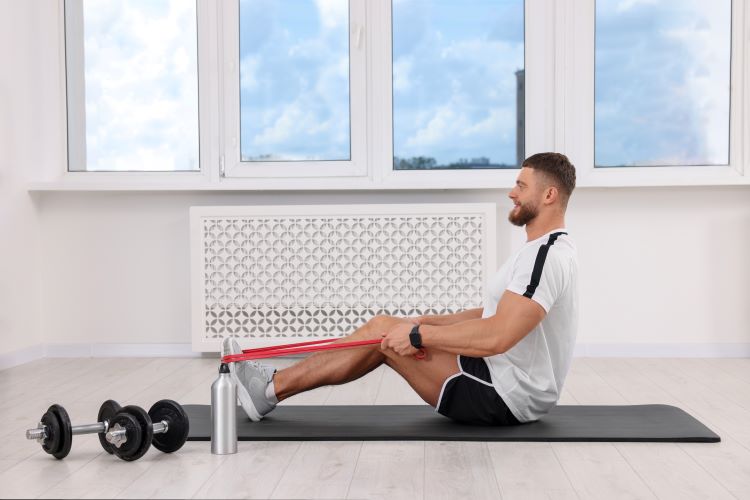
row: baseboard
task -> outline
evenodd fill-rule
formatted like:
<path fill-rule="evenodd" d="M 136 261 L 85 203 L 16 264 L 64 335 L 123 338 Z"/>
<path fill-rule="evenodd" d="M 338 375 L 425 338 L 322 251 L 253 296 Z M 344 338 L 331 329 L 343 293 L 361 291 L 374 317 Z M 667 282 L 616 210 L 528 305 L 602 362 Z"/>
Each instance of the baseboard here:
<path fill-rule="evenodd" d="M 191 343 L 169 344 L 127 344 L 123 343 L 113 344 L 96 344 L 83 343 L 79 344 L 47 344 L 44 349 L 45 357 L 55 358 L 76 357 L 161 357 L 202 357 L 201 353 L 193 352 Z"/>
<path fill-rule="evenodd" d="M 25 348 L 0 354 L 0 370 L 10 368 L 31 362 L 44 357 L 44 347 L 41 345 L 36 345 Z"/>
<path fill-rule="evenodd" d="M 750 358 L 750 343 L 577 343 L 574 354 L 575 357 L 613 357 L 636 358 L 642 357 L 647 358 L 689 358 L 693 357 L 714 358 Z"/>
<path fill-rule="evenodd" d="M 178 344 L 105 344 L 78 343 L 74 344 L 49 344 L 32 346 L 18 350 L 0 354 L 0 370 L 20 365 L 43 358 L 90 357 L 161 357 L 198 358 L 217 355 L 194 352 L 190 343 Z M 750 358 L 750 343 L 578 343 L 573 356 L 581 357 L 668 358 L 702 357 L 709 358 Z"/>

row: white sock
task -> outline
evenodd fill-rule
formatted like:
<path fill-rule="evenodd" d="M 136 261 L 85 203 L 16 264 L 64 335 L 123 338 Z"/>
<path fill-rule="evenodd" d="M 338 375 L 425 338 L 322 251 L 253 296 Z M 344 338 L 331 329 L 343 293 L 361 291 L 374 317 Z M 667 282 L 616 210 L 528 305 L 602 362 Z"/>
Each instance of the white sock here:
<path fill-rule="evenodd" d="M 265 395 L 269 402 L 275 405 L 276 404 L 278 403 L 278 399 L 276 396 L 275 392 L 273 378 L 270 383 L 267 386 L 265 391 Z"/>

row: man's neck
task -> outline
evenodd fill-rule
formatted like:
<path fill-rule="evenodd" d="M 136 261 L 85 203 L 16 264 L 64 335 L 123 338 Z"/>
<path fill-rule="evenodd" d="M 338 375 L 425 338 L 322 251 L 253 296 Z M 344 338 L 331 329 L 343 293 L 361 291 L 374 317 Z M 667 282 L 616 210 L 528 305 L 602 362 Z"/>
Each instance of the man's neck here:
<path fill-rule="evenodd" d="M 550 232 L 556 229 L 565 227 L 565 221 L 563 216 L 557 216 L 544 219 L 537 217 L 524 227 L 527 234 L 527 242 L 537 239 Z"/>

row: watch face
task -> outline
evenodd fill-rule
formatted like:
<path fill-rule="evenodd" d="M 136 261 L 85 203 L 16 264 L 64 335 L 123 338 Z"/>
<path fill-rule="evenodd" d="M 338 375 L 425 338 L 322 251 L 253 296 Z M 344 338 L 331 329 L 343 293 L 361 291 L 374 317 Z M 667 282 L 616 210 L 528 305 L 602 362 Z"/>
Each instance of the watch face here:
<path fill-rule="evenodd" d="M 417 331 L 413 330 L 410 334 L 410 342 L 414 348 L 420 348 L 422 347 L 422 343 L 421 334 Z M 416 326 L 415 329 L 417 328 Z"/>

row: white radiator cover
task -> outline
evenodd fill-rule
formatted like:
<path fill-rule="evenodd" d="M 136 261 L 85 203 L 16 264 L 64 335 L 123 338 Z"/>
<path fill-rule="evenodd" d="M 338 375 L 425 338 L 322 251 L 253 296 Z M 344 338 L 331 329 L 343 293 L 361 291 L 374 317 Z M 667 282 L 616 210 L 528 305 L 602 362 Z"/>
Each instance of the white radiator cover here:
<path fill-rule="evenodd" d="M 374 316 L 380 314 L 407 316 L 448 313 L 480 306 L 487 277 L 495 271 L 495 205 L 491 203 L 475 204 L 329 205 L 299 206 L 234 206 L 190 207 L 191 236 L 192 342 L 194 351 L 218 351 L 223 338 L 236 335 L 244 348 L 345 336 Z"/>

